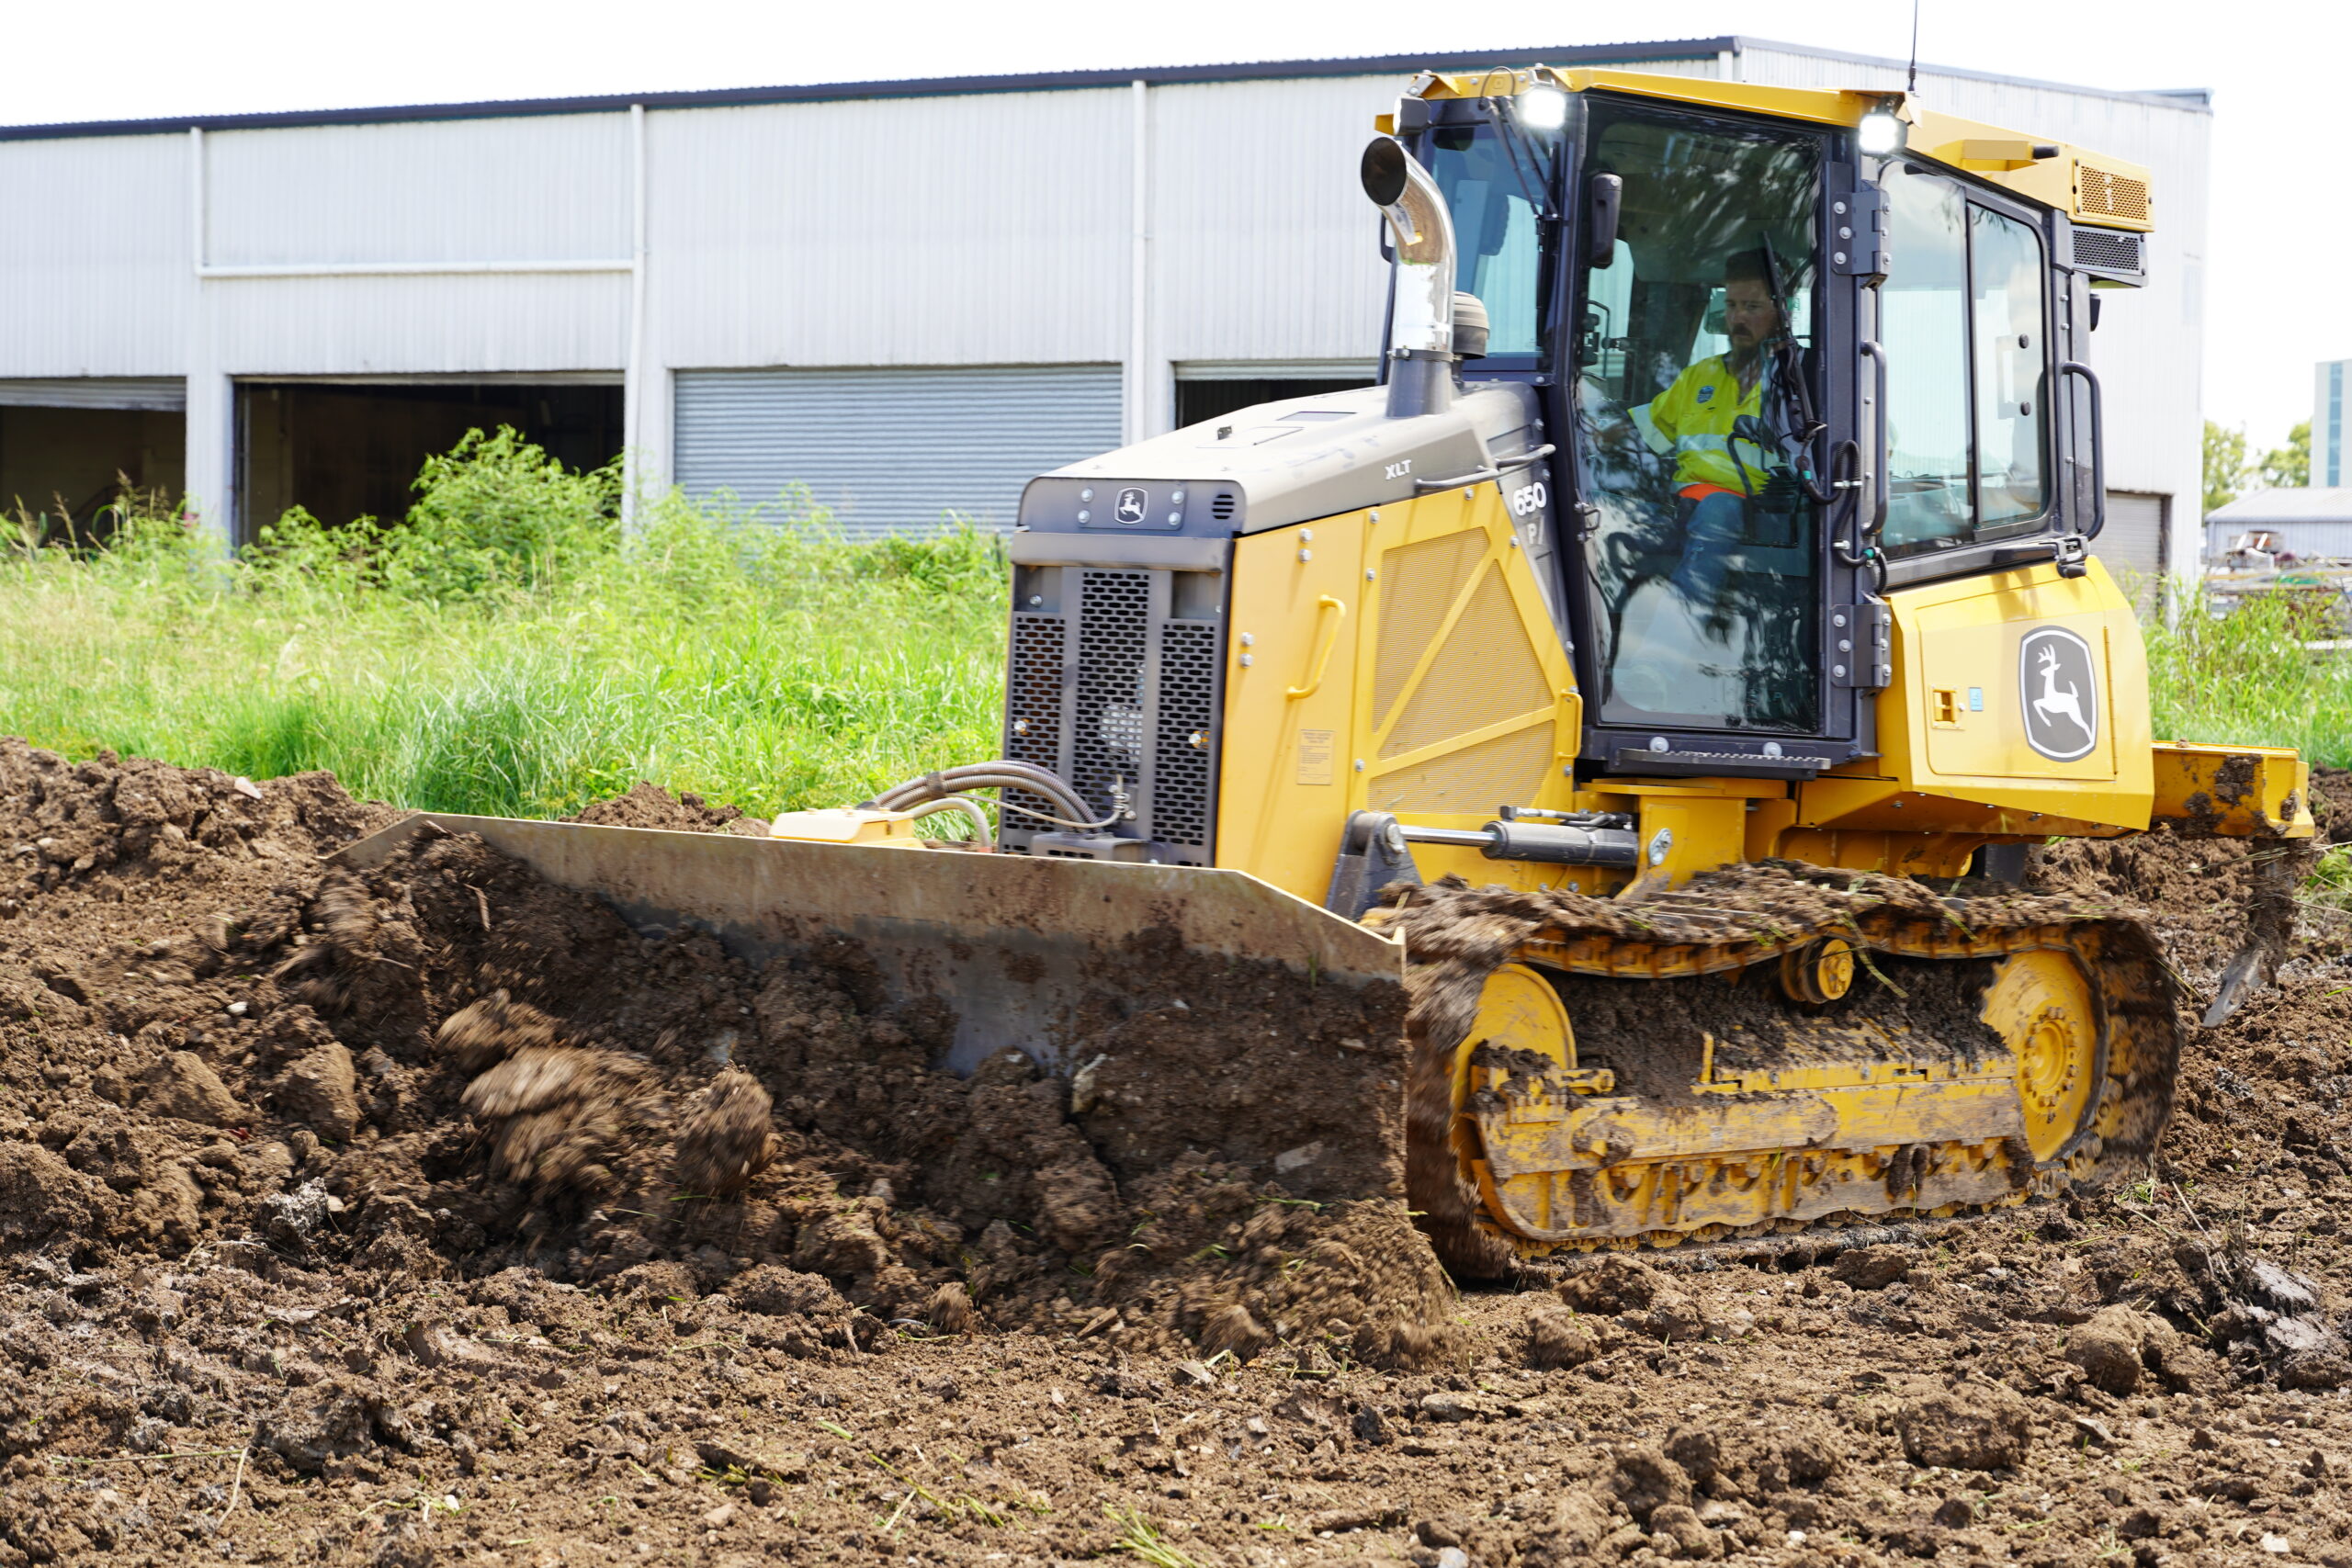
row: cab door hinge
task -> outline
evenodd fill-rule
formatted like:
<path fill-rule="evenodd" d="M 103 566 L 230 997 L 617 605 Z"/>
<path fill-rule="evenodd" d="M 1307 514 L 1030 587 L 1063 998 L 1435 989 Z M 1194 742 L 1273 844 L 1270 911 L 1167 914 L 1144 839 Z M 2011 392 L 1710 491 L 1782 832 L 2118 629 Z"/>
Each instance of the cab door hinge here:
<path fill-rule="evenodd" d="M 1892 613 L 1888 603 L 1871 598 L 1857 604 L 1832 605 L 1829 632 L 1829 664 L 1833 687 L 1875 693 L 1892 684 Z"/>
<path fill-rule="evenodd" d="M 1852 191 L 1837 195 L 1831 200 L 1829 250 L 1834 273 L 1861 277 L 1873 284 L 1883 279 L 1887 271 L 1887 198 L 1883 187 L 1860 181 Z"/>

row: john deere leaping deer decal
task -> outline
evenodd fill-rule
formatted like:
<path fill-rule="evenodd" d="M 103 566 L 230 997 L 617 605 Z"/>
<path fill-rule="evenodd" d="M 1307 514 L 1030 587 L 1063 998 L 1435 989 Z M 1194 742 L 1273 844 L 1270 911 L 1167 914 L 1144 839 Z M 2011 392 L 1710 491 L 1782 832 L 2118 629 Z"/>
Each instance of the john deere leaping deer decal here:
<path fill-rule="evenodd" d="M 2055 761 L 2073 761 L 2087 755 L 2097 744 L 2099 706 L 2096 661 L 2089 644 L 2075 633 L 2054 626 L 2030 630 L 2020 641 L 2018 658 L 2021 706 L 2026 739 L 2036 751 Z"/>

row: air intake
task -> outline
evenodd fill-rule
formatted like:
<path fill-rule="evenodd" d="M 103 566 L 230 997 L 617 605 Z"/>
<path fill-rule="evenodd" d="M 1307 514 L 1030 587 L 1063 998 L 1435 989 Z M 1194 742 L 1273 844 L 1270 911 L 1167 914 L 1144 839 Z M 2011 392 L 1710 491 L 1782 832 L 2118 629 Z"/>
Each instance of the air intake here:
<path fill-rule="evenodd" d="M 2073 231 L 2073 264 L 2079 269 L 2136 280 L 2144 276 L 2144 237 L 2137 234 L 2077 227 Z"/>
<path fill-rule="evenodd" d="M 1212 518 L 1216 522 L 1225 523 L 1232 520 L 1238 509 L 1238 498 L 1235 492 L 1228 491 L 1220 491 L 1214 495 L 1210 511 Z"/>

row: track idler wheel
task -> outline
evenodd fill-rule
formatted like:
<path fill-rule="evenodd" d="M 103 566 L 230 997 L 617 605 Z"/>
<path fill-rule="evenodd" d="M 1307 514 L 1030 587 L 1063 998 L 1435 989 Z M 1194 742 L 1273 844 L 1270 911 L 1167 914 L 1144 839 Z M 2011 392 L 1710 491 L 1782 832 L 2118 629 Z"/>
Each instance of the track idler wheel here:
<path fill-rule="evenodd" d="M 1818 1006 L 1845 997 L 1853 986 L 1857 965 L 1855 950 L 1849 942 L 1840 937 L 1821 937 L 1784 953 L 1780 962 L 1780 981 L 1785 994 L 1792 1000 Z"/>

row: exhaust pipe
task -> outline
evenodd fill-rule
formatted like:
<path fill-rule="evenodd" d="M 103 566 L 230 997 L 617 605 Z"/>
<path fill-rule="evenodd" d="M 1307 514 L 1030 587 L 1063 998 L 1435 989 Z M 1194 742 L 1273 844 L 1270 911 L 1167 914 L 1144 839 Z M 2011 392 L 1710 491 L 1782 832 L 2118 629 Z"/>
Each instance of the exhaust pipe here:
<path fill-rule="evenodd" d="M 1381 210 L 1392 230 L 1396 264 L 1394 274 L 1389 348 L 1388 417 L 1402 418 L 1442 411 L 1452 403 L 1454 353 L 1455 240 L 1446 204 L 1432 177 L 1395 137 L 1382 136 L 1366 146 L 1359 174 L 1366 195 Z"/>

